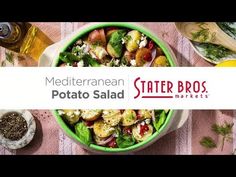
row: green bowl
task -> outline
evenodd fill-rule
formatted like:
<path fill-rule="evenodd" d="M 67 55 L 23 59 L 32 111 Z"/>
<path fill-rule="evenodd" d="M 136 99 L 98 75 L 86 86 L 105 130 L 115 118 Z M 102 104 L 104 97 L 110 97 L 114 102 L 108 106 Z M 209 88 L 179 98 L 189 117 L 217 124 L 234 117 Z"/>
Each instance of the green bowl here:
<path fill-rule="evenodd" d="M 77 143 L 78 143 L 86 149 L 91 150 L 89 151 L 108 153 L 119 153 L 132 152 L 143 149 L 153 143 L 167 132 L 169 127 L 171 126 L 171 123 L 174 116 L 175 111 L 174 110 L 170 110 L 166 120 L 162 127 L 151 136 L 144 141 L 129 147 L 125 148 L 114 148 L 104 147 L 93 144 L 91 144 L 88 146 L 81 141 L 78 137 L 67 125 L 62 118 L 57 112 L 58 111 L 54 110 L 53 113 L 59 125 L 69 137 L 70 137 Z M 167 58 L 169 62 L 171 67 L 173 67 L 177 65 L 176 63 L 176 59 L 174 54 L 170 47 L 163 41 L 157 37 L 157 36 L 147 29 L 137 24 L 131 23 L 113 22 L 110 22 L 106 23 L 97 23 L 91 24 L 80 29 L 70 38 L 65 43 L 64 47 L 61 48 L 60 52 L 66 51 L 66 49 L 80 38 L 91 31 L 99 28 L 110 27 L 120 27 L 137 30 L 141 32 L 153 40 L 163 51 Z M 52 66 L 56 67 L 58 65 L 59 61 L 59 57 L 57 57 L 53 62 Z"/>

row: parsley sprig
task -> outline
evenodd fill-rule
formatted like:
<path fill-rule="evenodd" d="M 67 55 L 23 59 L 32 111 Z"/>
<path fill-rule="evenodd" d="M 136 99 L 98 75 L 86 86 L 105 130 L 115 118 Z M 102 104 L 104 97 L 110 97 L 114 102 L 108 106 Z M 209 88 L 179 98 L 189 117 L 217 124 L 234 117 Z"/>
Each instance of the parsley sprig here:
<path fill-rule="evenodd" d="M 222 140 L 221 151 L 223 151 L 224 145 L 226 140 L 227 141 L 229 142 L 232 141 L 232 129 L 234 124 L 232 123 L 223 122 L 225 123 L 222 125 L 213 124 L 212 127 L 212 131 L 213 131 L 217 134 L 222 136 Z"/>
<path fill-rule="evenodd" d="M 5 52 L 6 60 L 10 63 L 14 65 L 14 54 L 11 52 Z"/>
<path fill-rule="evenodd" d="M 211 138 L 212 137 L 206 136 L 202 138 L 200 142 L 200 143 L 203 147 L 210 148 L 216 148 L 217 147 L 215 141 Z"/>
<path fill-rule="evenodd" d="M 218 135 L 222 137 L 221 150 L 222 151 L 223 151 L 225 142 L 226 141 L 230 142 L 232 139 L 232 130 L 234 125 L 233 123 L 229 123 L 225 121 L 224 124 L 221 125 L 217 124 L 213 124 L 210 129 Z M 206 136 L 202 138 L 199 143 L 204 147 L 207 148 L 216 148 L 217 146 L 214 140 L 214 139 L 209 136 Z"/>

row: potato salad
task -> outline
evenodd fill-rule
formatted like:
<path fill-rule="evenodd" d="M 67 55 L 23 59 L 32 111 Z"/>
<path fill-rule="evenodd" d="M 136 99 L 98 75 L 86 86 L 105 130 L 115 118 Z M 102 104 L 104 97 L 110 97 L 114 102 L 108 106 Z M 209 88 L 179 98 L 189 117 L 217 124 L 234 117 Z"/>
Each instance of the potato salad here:
<path fill-rule="evenodd" d="M 168 67 L 170 64 L 160 46 L 147 36 L 138 30 L 126 28 L 114 27 L 106 27 L 93 30 L 83 35 L 73 43 L 64 51 L 60 53 L 57 65 L 59 67 Z M 82 142 L 87 145 L 94 144 L 100 146 L 112 148 L 126 148 L 146 140 L 163 126 L 170 110 L 134 110 L 130 109 L 124 110 L 102 110 L 98 109 L 92 110 L 86 110 L 80 109 L 78 110 L 57 110 L 58 115 L 62 117 L 65 122 Z"/>

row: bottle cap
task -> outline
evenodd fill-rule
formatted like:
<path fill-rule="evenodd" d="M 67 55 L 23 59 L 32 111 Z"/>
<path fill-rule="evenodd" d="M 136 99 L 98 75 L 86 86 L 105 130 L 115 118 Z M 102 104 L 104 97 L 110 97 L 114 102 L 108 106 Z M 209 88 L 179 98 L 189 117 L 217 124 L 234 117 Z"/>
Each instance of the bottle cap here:
<path fill-rule="evenodd" d="M 8 37 L 11 33 L 11 25 L 8 23 L 3 23 L 5 22 L 2 23 L 1 21 L 0 26 L 0 39 L 7 38 L 8 38 Z"/>

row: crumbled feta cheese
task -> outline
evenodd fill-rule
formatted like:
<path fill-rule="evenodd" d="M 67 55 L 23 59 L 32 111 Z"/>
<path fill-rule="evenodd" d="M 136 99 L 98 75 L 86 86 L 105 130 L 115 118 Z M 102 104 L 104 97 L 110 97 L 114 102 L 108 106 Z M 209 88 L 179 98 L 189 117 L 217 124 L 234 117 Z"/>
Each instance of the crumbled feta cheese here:
<path fill-rule="evenodd" d="M 118 65 L 119 64 L 119 60 L 117 59 L 118 60 L 114 60 L 115 65 Z"/>
<path fill-rule="evenodd" d="M 109 113 L 108 111 L 103 111 L 104 116 L 105 115 Z"/>
<path fill-rule="evenodd" d="M 132 66 L 136 66 L 136 60 L 131 60 L 130 63 Z"/>
<path fill-rule="evenodd" d="M 84 66 L 84 62 L 85 61 L 81 60 L 77 63 L 77 67 L 83 67 Z"/>
<path fill-rule="evenodd" d="M 104 48 L 101 48 L 98 54 L 98 58 L 101 59 L 105 57 L 107 54 L 108 56 L 108 54 Z"/>
<path fill-rule="evenodd" d="M 137 126 L 137 131 L 140 132 L 141 128 L 139 124 Z"/>
<path fill-rule="evenodd" d="M 78 110 L 77 110 L 73 113 L 76 115 L 80 115 L 80 111 Z"/>
<path fill-rule="evenodd" d="M 73 112 L 69 111 L 71 112 L 67 112 L 67 116 L 71 117 L 73 114 Z"/>
<path fill-rule="evenodd" d="M 114 131 L 116 129 L 112 127 L 111 127 L 106 131 L 111 132 L 109 131 Z"/>
<path fill-rule="evenodd" d="M 118 133 L 114 133 L 114 137 L 118 137 L 119 136 Z"/>
<path fill-rule="evenodd" d="M 143 121 L 140 123 L 143 127 L 145 125 L 145 121 Z"/>
<path fill-rule="evenodd" d="M 80 49 L 84 50 L 87 46 L 88 45 L 84 43 L 80 48 Z"/>
<path fill-rule="evenodd" d="M 147 45 L 147 40 L 145 36 L 142 40 L 141 38 L 141 42 L 139 44 L 139 48 L 143 48 L 144 47 Z"/>
<path fill-rule="evenodd" d="M 122 40 L 122 44 L 126 44 L 124 43 L 126 42 L 124 38 L 120 39 Z"/>
<path fill-rule="evenodd" d="M 61 115 L 65 114 L 66 113 L 62 110 L 58 110 L 58 114 Z"/>
<path fill-rule="evenodd" d="M 151 120 L 149 119 L 145 119 L 145 123 L 148 124 L 150 124 Z"/>

